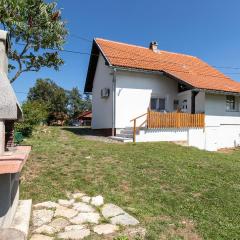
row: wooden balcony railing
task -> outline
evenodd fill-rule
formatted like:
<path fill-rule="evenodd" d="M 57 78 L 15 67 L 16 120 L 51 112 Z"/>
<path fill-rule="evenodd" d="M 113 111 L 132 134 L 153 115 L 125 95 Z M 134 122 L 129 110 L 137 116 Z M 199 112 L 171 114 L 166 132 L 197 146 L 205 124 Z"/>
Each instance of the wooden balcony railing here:
<path fill-rule="evenodd" d="M 149 110 L 148 112 L 131 120 L 132 122 L 133 120 L 133 142 L 137 141 L 136 140 L 136 136 L 137 132 L 138 129 L 145 125 L 149 129 L 180 128 L 204 128 L 205 124 L 205 114 L 201 114 L 179 113 L 175 112 L 171 113 L 166 113 L 154 112 Z M 147 115 L 142 123 L 138 127 L 137 124 L 137 120 L 145 116 L 146 115 Z"/>
<path fill-rule="evenodd" d="M 170 113 L 163 113 L 150 111 L 148 112 L 147 121 L 147 127 L 151 129 L 164 128 L 203 128 L 205 124 L 205 114 L 200 114 L 180 113 L 174 113 L 176 112 Z"/>

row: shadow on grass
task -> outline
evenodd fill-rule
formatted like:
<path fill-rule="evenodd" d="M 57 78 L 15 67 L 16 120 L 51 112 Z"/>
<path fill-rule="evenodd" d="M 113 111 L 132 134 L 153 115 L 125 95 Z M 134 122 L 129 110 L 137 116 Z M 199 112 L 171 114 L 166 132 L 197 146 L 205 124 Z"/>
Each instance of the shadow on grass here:
<path fill-rule="evenodd" d="M 84 136 L 84 135 L 87 136 L 85 135 L 90 136 L 102 136 L 101 133 L 98 132 L 93 130 L 89 127 L 90 128 L 86 127 L 65 127 L 61 129 L 67 131 L 68 131 L 73 133 L 77 135 Z"/>

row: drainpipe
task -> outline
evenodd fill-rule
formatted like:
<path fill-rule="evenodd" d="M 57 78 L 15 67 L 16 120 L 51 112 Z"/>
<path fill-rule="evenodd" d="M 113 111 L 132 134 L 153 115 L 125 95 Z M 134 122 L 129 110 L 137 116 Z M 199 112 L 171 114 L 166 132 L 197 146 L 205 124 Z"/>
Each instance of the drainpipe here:
<path fill-rule="evenodd" d="M 116 68 L 113 68 L 113 73 L 112 88 L 112 136 L 115 136 L 115 113 L 116 97 L 116 70 L 117 72 Z"/>

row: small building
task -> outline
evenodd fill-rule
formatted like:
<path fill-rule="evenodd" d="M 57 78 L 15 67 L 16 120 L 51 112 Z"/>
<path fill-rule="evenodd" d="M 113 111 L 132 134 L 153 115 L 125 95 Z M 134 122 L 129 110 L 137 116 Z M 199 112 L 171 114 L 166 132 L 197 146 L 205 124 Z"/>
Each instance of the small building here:
<path fill-rule="evenodd" d="M 14 146 L 14 139 L 13 135 L 14 131 L 14 122 L 22 119 L 22 111 L 7 75 L 8 71 L 8 62 L 7 53 L 9 48 L 9 44 L 7 32 L 0 30 L 0 239 L 7 239 L 7 236 L 19 236 L 11 239 L 26 239 L 31 209 L 31 201 L 19 201 L 19 183 L 20 173 L 27 159 L 31 149 L 31 146 Z M 24 219 L 19 218 L 19 212 L 24 212 Z"/>
<path fill-rule="evenodd" d="M 85 86 L 85 93 L 92 93 L 92 128 L 123 141 L 145 142 L 150 141 L 184 141 L 188 145 L 211 151 L 215 151 L 221 148 L 240 146 L 240 83 L 233 80 L 197 57 L 188 55 L 159 50 L 156 42 L 151 42 L 149 47 L 144 47 L 97 38 L 93 40 L 90 61 Z"/>
<path fill-rule="evenodd" d="M 92 118 L 92 112 L 90 111 L 86 111 L 82 113 L 78 116 L 78 120 L 80 121 L 80 125 L 83 126 L 91 126 Z"/>

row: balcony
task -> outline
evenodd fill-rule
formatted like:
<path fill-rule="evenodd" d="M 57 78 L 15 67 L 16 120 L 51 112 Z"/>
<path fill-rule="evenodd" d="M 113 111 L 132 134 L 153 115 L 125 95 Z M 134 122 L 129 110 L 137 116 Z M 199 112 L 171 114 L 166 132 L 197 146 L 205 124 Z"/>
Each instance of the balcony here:
<path fill-rule="evenodd" d="M 172 128 L 203 128 L 205 124 L 205 114 L 200 114 L 180 113 L 175 112 L 169 113 L 164 113 L 158 112 L 148 111 L 147 116 L 147 128 L 151 129 Z"/>

